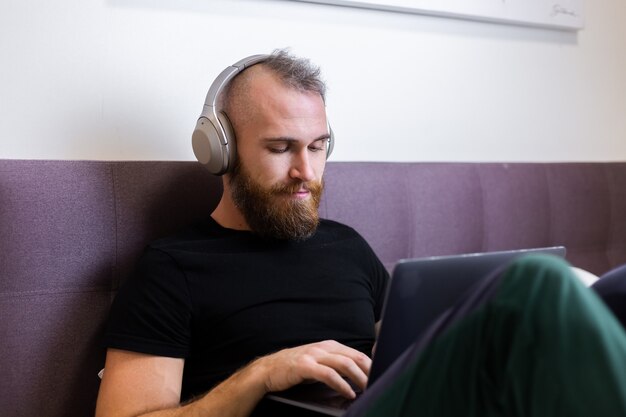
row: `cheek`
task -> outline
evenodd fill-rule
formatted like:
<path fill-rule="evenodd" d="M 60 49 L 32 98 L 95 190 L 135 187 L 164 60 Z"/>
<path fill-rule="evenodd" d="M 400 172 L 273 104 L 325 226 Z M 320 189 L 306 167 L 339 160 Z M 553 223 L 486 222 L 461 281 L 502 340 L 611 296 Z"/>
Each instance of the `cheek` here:
<path fill-rule="evenodd" d="M 316 174 L 316 178 L 317 180 L 321 180 L 323 176 L 325 170 L 326 162 L 326 155 L 324 152 L 324 154 L 320 156 L 319 160 L 316 160 L 314 166 L 314 170 Z"/>
<path fill-rule="evenodd" d="M 252 149 L 246 148 L 242 149 L 238 148 L 238 155 L 241 164 L 245 169 L 246 173 L 253 179 L 258 182 L 264 184 L 276 176 L 277 168 L 277 163 L 270 158 L 267 157 L 257 150 L 253 148 Z"/>
<path fill-rule="evenodd" d="M 284 183 L 289 177 L 288 173 L 289 171 L 288 164 L 275 160 L 258 160 L 257 170 L 255 172 L 257 176 L 254 178 L 265 186 L 270 186 L 279 183 Z"/>

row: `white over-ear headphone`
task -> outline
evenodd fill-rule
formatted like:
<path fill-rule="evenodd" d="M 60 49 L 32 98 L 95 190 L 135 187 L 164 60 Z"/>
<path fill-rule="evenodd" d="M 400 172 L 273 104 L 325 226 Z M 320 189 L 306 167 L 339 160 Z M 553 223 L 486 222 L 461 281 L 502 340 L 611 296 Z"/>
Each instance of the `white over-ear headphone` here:
<path fill-rule="evenodd" d="M 234 132 L 226 113 L 216 106 L 220 94 L 232 79 L 246 68 L 266 60 L 270 55 L 253 55 L 239 61 L 223 70 L 212 84 L 207 94 L 202 112 L 197 122 L 196 127 L 192 135 L 192 144 L 194 153 L 198 161 L 202 164 L 213 174 L 220 175 L 227 173 L 234 165 L 236 154 L 236 144 Z M 329 125 L 328 128 L 330 137 L 327 146 L 327 157 L 331 154 L 334 144 L 334 135 Z"/>

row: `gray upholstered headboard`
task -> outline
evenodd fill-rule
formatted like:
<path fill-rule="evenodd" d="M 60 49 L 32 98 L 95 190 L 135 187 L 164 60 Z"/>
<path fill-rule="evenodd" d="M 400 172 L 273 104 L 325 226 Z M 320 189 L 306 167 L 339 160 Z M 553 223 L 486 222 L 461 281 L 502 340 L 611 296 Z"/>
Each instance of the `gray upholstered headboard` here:
<path fill-rule="evenodd" d="M 120 282 L 131 273 L 134 262 L 146 242 L 209 214 L 221 194 L 221 182 L 193 162 L 0 161 L 0 409 L 3 416 L 85 416 L 92 415 L 99 382 L 96 373 L 102 366 L 105 352 L 99 344 L 107 311 Z M 326 190 L 321 209 L 322 216 L 348 223 L 362 233 L 389 269 L 400 258 L 562 244 L 568 247 L 568 259 L 578 266 L 598 274 L 626 261 L 626 163 L 536 164 L 372 163 L 339 162 L 329 163 L 326 176 Z"/>

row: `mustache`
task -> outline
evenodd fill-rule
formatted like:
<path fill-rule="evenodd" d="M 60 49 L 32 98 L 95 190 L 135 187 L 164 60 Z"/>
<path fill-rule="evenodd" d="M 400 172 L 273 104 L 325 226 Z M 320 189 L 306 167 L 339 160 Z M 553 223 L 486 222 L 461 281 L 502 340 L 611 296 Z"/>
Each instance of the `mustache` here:
<path fill-rule="evenodd" d="M 294 183 L 286 184 L 276 184 L 271 187 L 271 194 L 292 194 L 302 190 L 308 191 L 312 194 L 320 193 L 323 185 L 321 181 L 315 181 L 305 182 L 299 181 Z"/>

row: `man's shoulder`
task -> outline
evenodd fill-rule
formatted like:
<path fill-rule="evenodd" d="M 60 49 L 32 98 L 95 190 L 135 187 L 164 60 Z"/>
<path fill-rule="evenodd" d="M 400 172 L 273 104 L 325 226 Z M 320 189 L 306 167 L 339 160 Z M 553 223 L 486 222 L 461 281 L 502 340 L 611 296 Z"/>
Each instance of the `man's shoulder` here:
<path fill-rule="evenodd" d="M 318 229 L 318 233 L 323 234 L 330 234 L 336 237 L 351 238 L 363 239 L 361 235 L 352 227 L 343 223 L 334 220 L 326 219 L 320 219 L 320 223 Z"/>
<path fill-rule="evenodd" d="M 208 218 L 194 223 L 170 235 L 162 237 L 152 241 L 148 244 L 148 248 L 166 252 L 173 250 L 191 247 L 201 244 L 204 246 L 219 245 L 219 242 L 228 234 L 226 230 L 217 224 L 212 218 Z"/>
<path fill-rule="evenodd" d="M 323 218 L 321 218 L 319 227 L 322 228 L 326 228 L 330 230 L 334 229 L 335 230 L 339 230 L 350 231 L 356 233 L 356 232 L 352 227 L 334 220 Z"/>
<path fill-rule="evenodd" d="M 174 234 L 150 242 L 147 249 L 171 254 L 185 252 L 222 253 L 226 251 L 230 253 L 242 250 L 268 250 L 276 246 L 282 246 L 275 241 L 262 239 L 249 232 L 224 228 L 210 218 L 194 224 Z M 352 227 L 334 220 L 326 219 L 321 219 L 318 228 L 313 238 L 299 243 L 305 248 L 322 242 L 359 241 L 364 241 L 363 237 Z"/>

